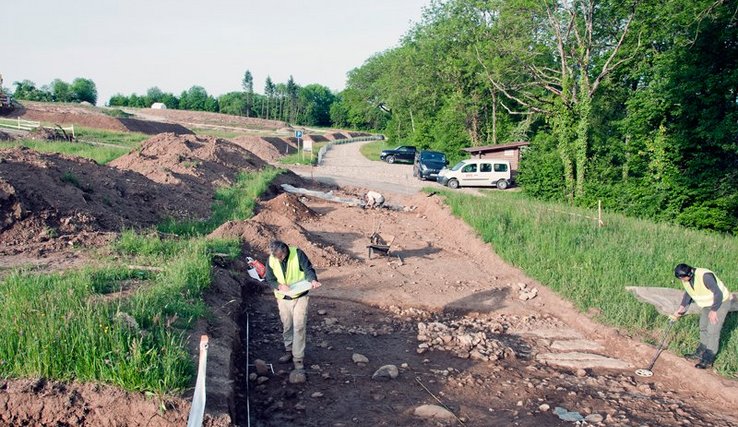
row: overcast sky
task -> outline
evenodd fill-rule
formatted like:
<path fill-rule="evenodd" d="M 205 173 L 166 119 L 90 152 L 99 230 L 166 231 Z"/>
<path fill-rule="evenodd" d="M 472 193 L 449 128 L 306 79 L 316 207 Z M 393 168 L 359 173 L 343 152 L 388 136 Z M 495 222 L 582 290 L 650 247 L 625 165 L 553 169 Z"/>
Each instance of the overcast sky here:
<path fill-rule="evenodd" d="M 153 85 L 176 95 L 194 85 L 203 86 L 209 93 L 217 96 L 230 91 L 240 90 L 244 71 L 250 70 L 254 78 L 254 90 L 262 94 L 267 74 L 276 82 L 286 82 L 291 74 L 299 85 L 318 83 L 337 91 L 344 89 L 347 71 L 359 66 L 373 54 L 395 46 L 412 25 L 420 20 L 423 8 L 430 0 L 154 0 L 29 0 L 25 1 L 5 1 L 0 12 L 0 72 L 5 80 L 3 86 L 10 87 L 14 81 L 28 79 L 41 86 L 57 78 L 70 82 L 77 77 L 91 78 L 97 85 L 99 105 L 105 105 L 113 93 L 142 94 Z"/>

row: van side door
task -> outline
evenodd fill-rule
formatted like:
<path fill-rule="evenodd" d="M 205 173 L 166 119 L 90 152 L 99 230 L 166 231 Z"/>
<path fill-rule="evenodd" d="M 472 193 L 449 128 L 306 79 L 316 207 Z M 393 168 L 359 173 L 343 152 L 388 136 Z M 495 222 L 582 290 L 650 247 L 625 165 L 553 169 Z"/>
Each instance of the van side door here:
<path fill-rule="evenodd" d="M 462 185 L 478 185 L 479 176 L 477 163 L 470 163 L 463 166 L 459 174 L 459 183 Z"/>

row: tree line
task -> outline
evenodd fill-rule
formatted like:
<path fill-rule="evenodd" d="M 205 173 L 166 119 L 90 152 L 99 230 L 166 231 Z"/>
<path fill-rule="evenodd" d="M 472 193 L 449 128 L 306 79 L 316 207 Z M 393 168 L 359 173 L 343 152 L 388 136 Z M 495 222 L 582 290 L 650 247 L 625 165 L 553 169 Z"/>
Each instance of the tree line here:
<path fill-rule="evenodd" d="M 382 131 L 395 141 L 446 151 L 452 157 L 461 157 L 460 148 L 520 141 L 531 142 L 521 162 L 518 180 L 525 192 L 543 199 L 563 200 L 581 206 L 594 206 L 599 199 L 609 209 L 663 221 L 733 233 L 738 232 L 738 32 L 738 3 L 727 0 L 567 0 L 435 0 L 425 9 L 422 20 L 406 33 L 398 46 L 370 57 L 363 65 L 349 72 L 347 86 L 330 109 L 334 125 Z"/>
<path fill-rule="evenodd" d="M 154 103 L 161 102 L 171 109 L 217 112 L 227 114 L 283 121 L 302 125 L 331 126 L 330 109 L 336 98 L 329 88 L 318 84 L 310 84 L 303 86 L 297 85 L 291 75 L 286 83 L 274 83 L 270 77 L 266 77 L 263 95 L 255 92 L 252 74 L 247 69 L 241 82 L 242 91 L 234 91 L 215 97 L 211 95 L 201 86 L 194 86 L 182 92 L 178 97 L 171 93 L 163 92 L 157 87 L 149 88 L 145 95 L 132 94 L 128 96 L 117 94 L 111 97 L 108 106 L 148 108 Z"/>
<path fill-rule="evenodd" d="M 60 79 L 53 80 L 50 84 L 37 87 L 35 83 L 29 80 L 24 80 L 12 83 L 14 87 L 13 97 L 20 100 L 24 100 L 48 102 L 88 102 L 94 105 L 97 101 L 97 89 L 95 84 L 91 79 L 81 78 L 76 78 L 70 83 L 66 82 Z"/>

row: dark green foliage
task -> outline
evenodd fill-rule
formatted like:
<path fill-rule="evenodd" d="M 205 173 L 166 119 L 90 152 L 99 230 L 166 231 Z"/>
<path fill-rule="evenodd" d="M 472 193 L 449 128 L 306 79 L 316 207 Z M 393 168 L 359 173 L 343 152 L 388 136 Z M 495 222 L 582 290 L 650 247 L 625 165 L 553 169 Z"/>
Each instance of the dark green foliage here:
<path fill-rule="evenodd" d="M 371 56 L 362 66 L 349 72 L 347 86 L 331 109 L 332 121 L 357 128 L 380 130 L 394 141 L 444 151 L 452 160 L 461 155 L 459 148 L 525 140 L 532 142 L 521 163 L 517 181 L 528 194 L 544 199 L 565 201 L 590 208 L 600 201 L 606 209 L 692 227 L 734 233 L 738 228 L 738 8 L 735 2 L 705 0 L 598 2 L 588 15 L 589 2 L 534 2 L 527 0 L 468 1 L 468 0 L 433 1 L 425 10 L 422 21 L 410 30 L 397 47 Z M 592 23 L 591 38 L 585 37 L 588 18 Z"/>

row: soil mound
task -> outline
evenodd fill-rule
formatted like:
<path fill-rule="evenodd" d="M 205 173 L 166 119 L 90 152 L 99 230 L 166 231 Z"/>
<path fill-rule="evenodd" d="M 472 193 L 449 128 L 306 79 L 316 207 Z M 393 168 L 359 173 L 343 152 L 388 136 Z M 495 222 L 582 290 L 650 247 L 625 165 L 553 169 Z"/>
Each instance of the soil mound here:
<path fill-rule="evenodd" d="M 10 141 L 14 140 L 14 137 L 6 132 L 0 131 L 0 141 Z"/>
<path fill-rule="evenodd" d="M 284 149 L 280 152 L 276 145 L 268 141 L 264 138 L 256 136 L 240 136 L 231 140 L 232 142 L 253 153 L 260 158 L 268 162 L 276 162 L 284 154 Z"/>
<path fill-rule="evenodd" d="M 179 135 L 190 134 L 194 134 L 192 131 L 179 124 L 159 122 L 128 118 L 120 118 L 119 120 L 128 131 L 143 133 L 149 135 L 154 135 L 162 133 L 173 133 Z"/>
<path fill-rule="evenodd" d="M 78 105 L 64 104 L 54 104 L 23 101 L 22 107 L 11 113 L 10 117 L 19 117 L 22 119 L 35 121 L 48 122 L 65 125 L 70 124 L 93 128 L 120 131 L 127 131 L 124 125 L 116 118 L 108 116 L 92 108 Z"/>
<path fill-rule="evenodd" d="M 211 237 L 230 238 L 239 238 L 246 247 L 245 253 L 265 261 L 269 255 L 268 246 L 271 241 L 277 239 L 303 250 L 316 268 L 325 268 L 334 266 L 349 265 L 357 262 L 354 258 L 340 251 L 317 236 L 313 235 L 302 227 L 298 222 L 309 221 L 320 216 L 303 204 L 296 196 L 285 193 L 259 205 L 259 213 L 249 220 L 243 221 L 233 221 L 226 223 L 211 233 Z"/>
<path fill-rule="evenodd" d="M 46 141 L 63 140 L 72 140 L 71 134 L 67 134 L 63 129 L 59 128 L 53 128 L 39 127 L 34 129 L 27 134 L 27 137 L 34 140 L 42 140 Z"/>
<path fill-rule="evenodd" d="M 273 145 L 277 150 L 280 155 L 291 154 L 297 152 L 296 139 L 290 138 L 285 139 L 277 137 L 263 137 L 262 139 L 267 142 Z"/>
<path fill-rule="evenodd" d="M 342 133 L 341 133 L 335 132 L 337 133 L 330 133 L 325 135 L 325 138 L 329 140 L 336 140 L 347 139 L 348 137 Z"/>
<path fill-rule="evenodd" d="M 0 243 L 0 254 L 12 254 L 34 249 L 56 249 L 61 245 L 79 243 L 83 244 L 96 243 L 103 238 L 100 233 L 117 232 L 126 227 L 144 227 L 152 225 L 167 217 L 185 217 L 209 214 L 209 201 L 201 208 L 198 203 L 192 203 L 183 196 L 180 188 L 158 184 L 135 172 L 102 166 L 93 161 L 81 158 L 49 153 L 40 153 L 25 148 L 0 150 Z"/>
<path fill-rule="evenodd" d="M 326 142 L 330 140 L 326 137 L 327 136 L 317 134 L 310 134 L 306 136 L 311 139 L 315 142 Z"/>
<path fill-rule="evenodd" d="M 301 222 L 313 220 L 319 217 L 319 215 L 300 201 L 299 197 L 293 194 L 284 193 L 264 203 L 259 207 L 262 212 L 268 211 L 272 214 L 279 214 L 295 222 Z"/>
<path fill-rule="evenodd" d="M 192 192 L 207 194 L 206 208 L 210 209 L 210 201 L 215 188 L 232 184 L 241 172 L 259 170 L 267 164 L 251 152 L 229 141 L 212 137 L 200 137 L 193 135 L 177 135 L 170 133 L 155 135 L 143 143 L 140 149 L 113 161 L 109 164 L 121 170 L 133 170 L 156 182 L 164 184 L 182 184 Z M 199 199 L 189 201 L 196 204 Z M 191 197 L 184 193 L 182 196 Z"/>

